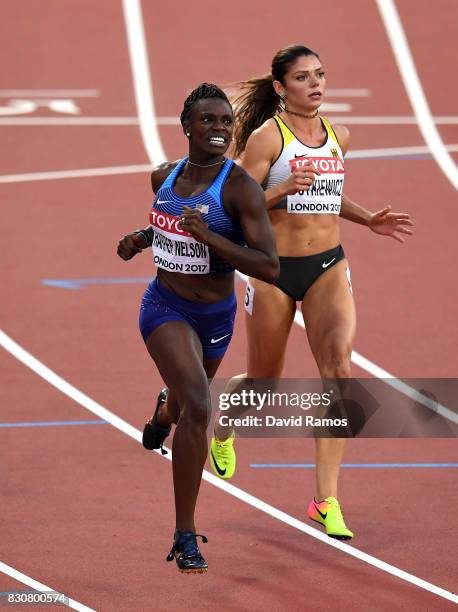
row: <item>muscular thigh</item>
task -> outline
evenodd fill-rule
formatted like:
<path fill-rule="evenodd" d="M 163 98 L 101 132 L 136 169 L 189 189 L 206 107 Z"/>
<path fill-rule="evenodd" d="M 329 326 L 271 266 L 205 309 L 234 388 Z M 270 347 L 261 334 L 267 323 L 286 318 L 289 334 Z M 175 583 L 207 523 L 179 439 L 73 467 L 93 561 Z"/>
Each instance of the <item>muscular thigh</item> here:
<path fill-rule="evenodd" d="M 249 282 L 251 288 L 250 297 L 250 307 L 251 313 L 245 312 L 247 340 L 247 376 L 255 378 L 275 378 L 281 375 L 287 341 L 296 309 L 296 304 L 292 299 L 275 286 L 251 278 Z"/>
<path fill-rule="evenodd" d="M 186 323 L 175 321 L 170 321 L 160 326 L 151 333 L 146 342 L 147 349 L 154 361 L 166 385 L 171 391 L 179 404 L 191 393 L 203 394 L 208 398 L 208 383 L 207 378 L 213 377 L 222 359 L 203 359 L 201 343 L 195 331 Z"/>
<path fill-rule="evenodd" d="M 311 349 L 317 361 L 324 350 L 328 350 L 331 345 L 342 351 L 352 351 L 356 330 L 356 314 L 354 301 L 348 274 L 347 275 L 348 262 L 344 259 L 326 272 L 314 283 L 307 292 L 302 304 L 302 310 L 307 333 Z"/>

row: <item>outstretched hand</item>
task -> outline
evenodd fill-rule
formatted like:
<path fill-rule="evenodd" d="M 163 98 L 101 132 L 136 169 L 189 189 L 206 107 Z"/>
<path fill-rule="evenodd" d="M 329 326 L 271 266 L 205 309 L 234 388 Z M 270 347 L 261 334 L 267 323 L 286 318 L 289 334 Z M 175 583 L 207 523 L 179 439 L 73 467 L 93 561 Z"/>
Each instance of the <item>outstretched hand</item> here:
<path fill-rule="evenodd" d="M 372 214 L 368 224 L 369 228 L 377 234 L 389 236 L 401 243 L 405 242 L 403 237 L 399 234 L 413 235 L 413 231 L 408 227 L 414 225 L 408 213 L 398 213 L 390 212 L 392 207 L 388 205 L 383 209 Z"/>

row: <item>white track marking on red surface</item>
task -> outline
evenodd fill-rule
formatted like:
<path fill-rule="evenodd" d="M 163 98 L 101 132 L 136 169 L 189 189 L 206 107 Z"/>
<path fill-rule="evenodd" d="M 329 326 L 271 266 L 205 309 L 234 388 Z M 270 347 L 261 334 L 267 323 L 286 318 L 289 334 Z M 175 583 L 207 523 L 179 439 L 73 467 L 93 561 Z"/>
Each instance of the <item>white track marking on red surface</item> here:
<path fill-rule="evenodd" d="M 6 175 L 0 175 L 0 183 L 10 183 L 25 182 L 47 180 L 54 180 L 116 175 L 151 172 L 153 165 L 149 164 L 141 164 L 139 165 L 132 165 L 71 170 L 25 173 Z M 430 155 L 429 147 L 423 146 L 412 146 L 410 147 L 404 147 L 356 150 L 349 151 L 346 157 L 350 159 L 365 159 L 385 157 L 400 157 L 408 155 Z M 449 152 L 458 152 L 458 145 L 453 144 L 446 147 Z"/>
<path fill-rule="evenodd" d="M 344 120 L 346 124 L 353 125 L 416 125 L 417 121 L 416 117 L 410 116 L 348 116 L 329 116 L 328 119 L 331 123 Z M 454 125 L 458 124 L 458 116 L 437 116 L 432 118 L 437 125 Z"/>
<path fill-rule="evenodd" d="M 129 116 L 121 117 L 114 116 L 108 117 L 92 116 L 64 117 L 54 117 L 26 116 L 16 117 L 2 116 L 0 119 L 0 125 L 7 126 L 138 126 L 139 122 L 138 118 Z"/>
<path fill-rule="evenodd" d="M 122 0 L 123 7 L 134 85 L 135 96 L 140 123 L 140 128 L 148 157 L 157 164 L 165 162 L 166 158 L 158 132 L 152 90 L 146 43 L 145 39 L 140 0 Z"/>
<path fill-rule="evenodd" d="M 350 150 L 346 155 L 346 159 L 365 159 L 385 157 L 400 157 L 412 155 L 425 155 L 432 156 L 428 146 L 407 146 L 405 147 L 398 147 L 374 149 Z M 446 146 L 447 151 L 452 152 L 458 152 L 458 144 L 451 144 Z"/>
<path fill-rule="evenodd" d="M 138 126 L 140 123 L 138 117 L 128 116 L 119 116 L 105 117 L 101 116 L 57 117 L 42 117 L 38 116 L 30 117 L 18 117 L 14 116 L 8 117 L 4 116 L 0 118 L 0 126 L 94 126 Z M 328 120 L 332 122 L 344 122 L 349 125 L 417 125 L 417 119 L 413 116 L 384 116 L 328 115 Z M 156 119 L 156 124 L 166 126 L 181 126 L 180 120 L 178 116 L 158 116 Z M 433 120 L 436 125 L 458 125 L 458 116 L 434 116 Z"/>
<path fill-rule="evenodd" d="M 55 589 L 49 587 L 43 584 L 2 562 L 0 562 L 0 572 L 4 573 L 19 582 L 26 585 L 39 592 L 56 592 Z M 75 600 L 68 598 L 68 607 L 83 612 L 95 612 L 93 609 L 86 606 Z"/>
<path fill-rule="evenodd" d="M 385 572 L 445 599 L 458 603 L 458 597 L 452 593 L 446 590 L 351 546 L 342 542 L 335 540 L 275 507 L 204 470 L 203 479 L 216 487 L 278 520 L 324 543 Z M 131 425 L 110 411 L 87 396 L 50 369 L 24 349 L 4 332 L 0 329 L 0 345 L 14 357 L 63 393 L 97 416 L 109 422 L 115 427 L 141 444 L 142 433 Z M 173 457 L 169 448 L 169 455 L 162 456 L 158 450 L 158 455 L 170 461 Z"/>
<path fill-rule="evenodd" d="M 332 123 L 345 121 L 343 122 L 347 125 L 413 125 L 417 126 L 417 120 L 415 116 L 370 116 L 344 115 L 338 116 L 331 115 L 326 118 Z M 454 125 L 458 124 L 458 116 L 437 116 L 432 119 L 437 125 Z M 175 116 L 160 116 L 156 118 L 158 125 L 176 126 L 180 125 L 179 117 Z"/>
<path fill-rule="evenodd" d="M 66 97 L 70 96 L 74 98 L 79 97 L 96 97 L 99 95 L 99 91 L 94 89 L 55 89 L 51 90 L 27 89 L 0 89 L 0 97 L 4 97 L 8 98 L 15 97 L 19 97 L 23 98 L 26 97 L 30 98 L 39 97 Z"/>
<path fill-rule="evenodd" d="M 394 0 L 376 0 L 397 65 L 411 104 L 417 119 L 418 126 L 435 160 L 454 187 L 458 190 L 458 170 L 453 160 L 448 154 L 434 123 L 428 103 L 421 84 L 407 40 Z"/>
<path fill-rule="evenodd" d="M 326 88 L 326 97 L 367 97 L 371 96 L 371 90 L 364 88 Z"/>
<path fill-rule="evenodd" d="M 0 175 L 0 183 L 11 183 L 50 180 L 68 179 L 88 177 L 107 176 L 136 173 L 151 172 L 153 166 L 149 164 L 142 164 L 140 165 L 106 167 L 87 169 L 70 170 L 30 173 L 7 175 Z"/>

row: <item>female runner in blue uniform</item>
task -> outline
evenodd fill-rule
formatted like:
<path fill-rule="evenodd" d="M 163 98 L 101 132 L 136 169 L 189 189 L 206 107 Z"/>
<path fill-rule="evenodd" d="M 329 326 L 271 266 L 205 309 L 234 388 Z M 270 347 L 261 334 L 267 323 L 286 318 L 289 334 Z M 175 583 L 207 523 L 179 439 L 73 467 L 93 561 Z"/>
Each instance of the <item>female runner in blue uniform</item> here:
<path fill-rule="evenodd" d="M 280 50 L 272 60 L 272 74 L 242 83 L 242 94 L 236 102 L 236 155 L 241 156 L 241 165 L 265 188 L 266 204 L 274 230 L 280 261 L 280 274 L 275 284 L 268 285 L 261 280 L 250 279 L 247 287 L 246 316 L 248 346 L 247 373 L 230 387 L 234 392 L 244 385 L 244 378 L 274 379 L 281 377 L 287 341 L 296 311 L 296 302 L 300 302 L 308 340 L 322 379 L 329 381 L 351 377 L 351 356 L 356 330 L 356 316 L 348 265 L 340 240 L 340 217 L 364 225 L 377 234 L 387 235 L 403 243 L 402 235 L 412 234 L 408 226 L 413 225 L 408 214 L 390 212 L 390 206 L 373 214 L 353 202 L 342 192 L 345 167 L 344 157 L 349 147 L 349 131 L 345 126 L 329 124 L 319 113 L 325 91 L 325 73 L 318 55 L 304 46 L 296 45 Z M 324 526 L 329 536 L 348 540 L 354 536 L 344 523 L 337 497 L 338 475 L 346 438 L 321 437 L 316 439 L 316 491 L 314 500 L 308 506 L 308 516 Z M 231 478 L 235 469 L 232 428 L 217 425 L 212 443 L 210 458 L 215 473 L 222 478 Z"/>
<path fill-rule="evenodd" d="M 232 336 L 236 307 L 234 291 L 234 268 L 267 283 L 273 283 L 280 272 L 272 229 L 265 208 L 265 198 L 261 188 L 245 171 L 223 156 L 231 141 L 233 126 L 232 108 L 224 92 L 214 85 L 204 83 L 195 89 L 185 101 L 180 120 L 189 142 L 189 156 L 177 162 L 163 164 L 151 173 L 152 188 L 156 195 L 150 215 L 150 227 L 128 234 L 119 242 L 118 255 L 126 261 L 148 246 L 152 246 L 157 275 L 145 292 L 140 311 L 140 328 L 147 348 L 167 387 L 159 396 L 153 417 L 145 426 L 143 444 L 147 449 L 159 448 L 170 432 L 172 423 L 177 424 L 173 440 L 173 472 L 176 514 L 176 527 L 173 546 L 167 560 L 176 560 L 179 571 L 203 573 L 208 569 L 197 545 L 194 514 L 203 468 L 208 452 L 206 430 L 210 413 L 209 381 L 214 377 Z"/>

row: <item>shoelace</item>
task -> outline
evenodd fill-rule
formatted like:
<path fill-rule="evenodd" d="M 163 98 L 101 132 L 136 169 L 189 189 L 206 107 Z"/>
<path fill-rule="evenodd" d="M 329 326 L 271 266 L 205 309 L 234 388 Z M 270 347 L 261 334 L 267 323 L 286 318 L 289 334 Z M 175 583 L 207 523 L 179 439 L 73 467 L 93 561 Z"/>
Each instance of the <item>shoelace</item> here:
<path fill-rule="evenodd" d="M 177 552 L 179 548 L 183 547 L 183 550 L 181 552 L 181 556 L 186 558 L 195 557 L 202 557 L 197 545 L 197 537 L 201 538 L 203 543 L 207 543 L 208 541 L 207 537 L 201 534 L 189 533 L 185 535 L 182 533 L 178 539 L 174 543 L 171 550 L 166 559 L 168 562 L 174 559 L 175 552 Z"/>
<path fill-rule="evenodd" d="M 225 461 L 229 461 L 230 457 L 231 456 L 229 456 L 232 445 L 227 443 L 230 439 L 227 440 L 222 442 L 221 442 L 217 440 L 218 451 L 218 455 Z"/>
<path fill-rule="evenodd" d="M 329 506 L 333 508 L 336 515 L 334 520 L 338 523 L 339 526 L 346 528 L 339 502 L 334 499 L 329 502 L 328 503 Z"/>

